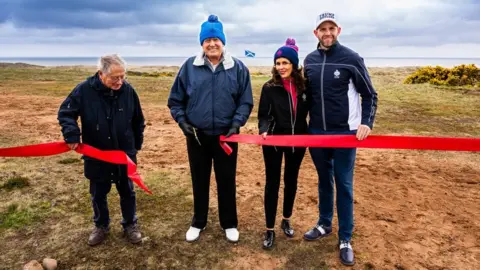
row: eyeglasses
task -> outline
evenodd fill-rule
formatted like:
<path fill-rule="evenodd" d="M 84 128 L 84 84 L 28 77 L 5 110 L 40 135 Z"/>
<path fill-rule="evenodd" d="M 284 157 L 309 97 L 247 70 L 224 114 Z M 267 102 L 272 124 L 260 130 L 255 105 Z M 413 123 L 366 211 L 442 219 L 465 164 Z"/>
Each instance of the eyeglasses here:
<path fill-rule="evenodd" d="M 118 76 L 109 76 L 108 74 L 108 76 L 112 82 L 116 82 L 120 80 L 125 81 L 127 80 L 127 76 L 126 75 Z"/>

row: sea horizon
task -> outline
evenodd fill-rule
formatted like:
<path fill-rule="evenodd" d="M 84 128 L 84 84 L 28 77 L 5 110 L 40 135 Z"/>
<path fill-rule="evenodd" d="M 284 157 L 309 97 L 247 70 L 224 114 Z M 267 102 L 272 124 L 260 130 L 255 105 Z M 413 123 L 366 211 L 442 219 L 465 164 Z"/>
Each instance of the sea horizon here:
<path fill-rule="evenodd" d="M 364 57 L 367 67 L 398 67 L 421 66 L 440 66 L 449 68 L 455 66 L 463 64 L 474 64 L 480 67 L 480 58 L 470 58 L 426 57 Z M 95 66 L 99 58 L 94 56 L 76 57 L 63 57 L 0 57 L 0 62 L 5 63 L 21 63 L 44 66 Z M 189 56 L 123 56 L 129 66 L 181 66 Z M 269 66 L 273 65 L 273 57 L 236 57 L 249 66 L 255 67 Z M 300 63 L 303 62 L 304 57 L 300 57 Z"/>

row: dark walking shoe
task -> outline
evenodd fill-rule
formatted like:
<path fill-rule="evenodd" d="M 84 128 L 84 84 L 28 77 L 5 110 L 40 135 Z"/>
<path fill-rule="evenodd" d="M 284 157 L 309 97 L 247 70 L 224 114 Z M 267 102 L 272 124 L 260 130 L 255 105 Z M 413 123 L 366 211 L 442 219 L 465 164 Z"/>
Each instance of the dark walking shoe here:
<path fill-rule="evenodd" d="M 133 244 L 136 244 L 142 241 L 142 237 L 138 226 L 137 224 L 133 224 L 128 226 L 124 229 L 124 236 L 126 236 L 129 242 Z"/>
<path fill-rule="evenodd" d="M 89 245 L 92 246 L 98 245 L 104 241 L 109 230 L 108 228 L 99 227 L 95 227 L 89 237 L 88 242 Z"/>
<path fill-rule="evenodd" d="M 354 259 L 354 254 L 353 249 L 350 243 L 350 242 L 342 240 L 341 240 L 339 244 L 339 250 L 340 248 L 339 255 L 341 263 L 348 266 L 352 266 L 355 264 Z"/>
<path fill-rule="evenodd" d="M 317 225 L 304 234 L 304 239 L 307 240 L 311 241 L 319 239 L 323 237 L 325 237 L 331 234 L 332 230 L 332 228 L 331 227 L 327 227 L 323 225 Z"/>
<path fill-rule="evenodd" d="M 283 219 L 282 220 L 281 225 L 281 229 L 282 229 L 286 236 L 292 238 L 294 235 L 294 231 L 290 224 L 289 220 Z"/>
<path fill-rule="evenodd" d="M 271 249 L 273 247 L 275 239 L 275 232 L 272 230 L 267 230 L 265 234 L 265 238 L 263 242 L 263 248 L 266 249 Z"/>

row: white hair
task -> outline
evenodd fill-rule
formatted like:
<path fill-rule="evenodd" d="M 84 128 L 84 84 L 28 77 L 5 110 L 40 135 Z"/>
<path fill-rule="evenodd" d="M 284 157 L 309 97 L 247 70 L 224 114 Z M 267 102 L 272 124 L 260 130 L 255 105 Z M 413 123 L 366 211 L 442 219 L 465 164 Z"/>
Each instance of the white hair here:
<path fill-rule="evenodd" d="M 98 70 L 103 72 L 103 73 L 107 74 L 111 71 L 111 67 L 115 65 L 118 65 L 124 68 L 126 72 L 127 66 L 126 61 L 121 57 L 117 54 L 112 54 L 110 55 L 105 55 L 101 57 L 100 58 L 98 64 Z"/>

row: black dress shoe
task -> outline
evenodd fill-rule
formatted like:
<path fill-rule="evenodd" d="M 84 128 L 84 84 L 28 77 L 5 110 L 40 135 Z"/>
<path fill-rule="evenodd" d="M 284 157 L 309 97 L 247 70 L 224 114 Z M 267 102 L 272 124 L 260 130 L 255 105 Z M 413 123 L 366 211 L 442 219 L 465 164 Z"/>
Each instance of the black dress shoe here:
<path fill-rule="evenodd" d="M 265 238 L 263 242 L 263 248 L 266 249 L 271 249 L 273 247 L 275 238 L 275 232 L 272 230 L 267 230 L 265 234 Z"/>
<path fill-rule="evenodd" d="M 355 264 L 354 259 L 354 254 L 353 249 L 350 243 L 350 242 L 342 240 L 341 240 L 339 244 L 340 251 L 339 252 L 340 262 L 341 260 L 342 264 L 349 266 L 353 266 Z"/>
<path fill-rule="evenodd" d="M 281 229 L 282 229 L 286 236 L 292 238 L 294 235 L 294 231 L 290 224 L 289 220 L 282 219 L 281 225 Z"/>

